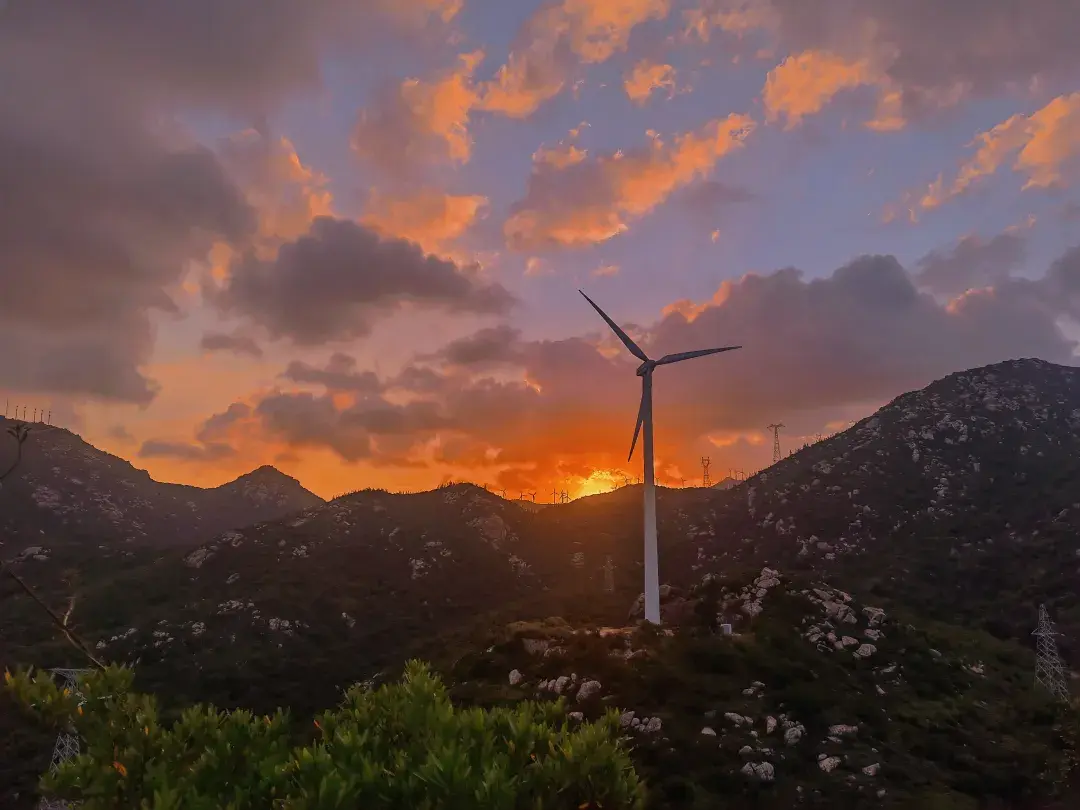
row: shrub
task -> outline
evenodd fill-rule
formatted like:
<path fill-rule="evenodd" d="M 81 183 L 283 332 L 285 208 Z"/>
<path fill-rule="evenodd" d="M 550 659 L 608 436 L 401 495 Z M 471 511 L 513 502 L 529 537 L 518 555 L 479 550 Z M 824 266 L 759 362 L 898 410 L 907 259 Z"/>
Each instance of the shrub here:
<path fill-rule="evenodd" d="M 424 663 L 410 661 L 401 682 L 370 690 L 358 685 L 348 690 L 339 708 L 321 714 L 307 731 L 299 734 L 284 711 L 263 718 L 242 710 L 224 712 L 202 705 L 186 708 L 174 722 L 165 722 L 153 697 L 132 692 L 132 671 L 116 666 L 84 677 L 77 694 L 58 687 L 49 677 L 30 672 L 4 676 L 16 699 L 43 719 L 61 726 L 69 724 L 82 740 L 82 754 L 42 778 L 43 792 L 58 798 L 83 802 L 83 810 L 142 808 L 149 810 L 264 810 L 342 810 L 355 807 L 421 810 L 428 808 L 642 808 L 645 792 L 618 737 L 618 715 L 611 711 L 598 722 L 569 727 L 562 704 L 523 702 L 512 708 L 460 709 L 451 704 L 445 686 Z"/>

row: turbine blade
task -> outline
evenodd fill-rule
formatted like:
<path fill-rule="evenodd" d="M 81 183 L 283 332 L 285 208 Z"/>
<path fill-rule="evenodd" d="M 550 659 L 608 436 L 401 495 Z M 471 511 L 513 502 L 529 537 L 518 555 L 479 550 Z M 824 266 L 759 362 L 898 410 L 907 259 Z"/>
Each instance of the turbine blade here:
<path fill-rule="evenodd" d="M 656 365 L 669 364 L 695 358 L 742 348 L 741 346 L 731 346 L 725 347 L 690 351 L 671 354 L 666 355 L 656 361 Z"/>
<path fill-rule="evenodd" d="M 583 291 L 578 290 L 583 296 L 598 313 L 615 333 L 631 353 L 640 360 L 645 361 L 649 359 L 642 349 L 636 345 L 630 337 L 594 302 Z"/>
<path fill-rule="evenodd" d="M 640 431 L 643 424 L 645 403 L 645 392 L 643 386 L 642 396 L 640 404 L 632 442 L 628 458 L 628 463 L 632 458 L 633 454 Z"/>

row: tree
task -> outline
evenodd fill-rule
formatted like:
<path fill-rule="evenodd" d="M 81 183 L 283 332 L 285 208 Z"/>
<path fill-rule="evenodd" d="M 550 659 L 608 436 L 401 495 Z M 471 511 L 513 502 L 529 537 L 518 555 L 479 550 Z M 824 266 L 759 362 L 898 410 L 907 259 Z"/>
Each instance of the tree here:
<path fill-rule="evenodd" d="M 42 778 L 42 792 L 58 798 L 83 802 L 81 810 L 219 810 L 350 810 L 354 808 L 398 810 L 501 810 L 571 808 L 642 808 L 645 791 L 618 736 L 618 714 L 612 711 L 596 722 L 569 724 L 563 703 L 522 702 L 511 708 L 463 709 L 453 706 L 442 682 L 423 662 L 409 661 L 402 682 L 369 689 L 357 684 L 348 690 L 340 706 L 317 717 L 311 726 L 298 731 L 284 710 L 262 718 L 243 710 L 224 712 L 202 704 L 185 710 L 170 723 L 161 716 L 155 698 L 132 691 L 133 673 L 115 665 L 84 676 L 76 694 L 60 688 L 50 677 L 30 671 L 4 677 L 16 699 L 40 718 L 55 725 L 70 724 L 82 740 L 82 754 Z"/>

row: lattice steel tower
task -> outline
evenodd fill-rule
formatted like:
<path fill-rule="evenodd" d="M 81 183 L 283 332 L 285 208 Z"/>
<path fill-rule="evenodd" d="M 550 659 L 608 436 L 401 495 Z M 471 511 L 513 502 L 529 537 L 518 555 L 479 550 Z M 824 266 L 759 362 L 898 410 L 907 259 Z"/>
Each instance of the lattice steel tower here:
<path fill-rule="evenodd" d="M 710 457 L 701 457 L 701 463 L 703 471 L 703 487 L 707 488 L 711 486 L 711 483 L 709 473 L 709 467 L 711 463 Z"/>
<path fill-rule="evenodd" d="M 57 770 L 61 765 L 78 756 L 80 752 L 79 738 L 70 725 L 69 728 L 59 733 L 55 743 L 50 766 L 51 771 Z M 50 670 L 54 677 L 63 678 L 63 687 L 80 696 L 78 689 L 78 678 L 91 670 L 87 669 L 55 668 Z M 71 810 L 75 805 L 63 800 L 48 798 L 42 798 L 36 810 Z"/>
<path fill-rule="evenodd" d="M 781 453 L 779 435 L 779 430 L 786 426 L 781 423 L 775 423 L 767 426 L 773 433 L 773 462 L 774 464 L 781 460 Z"/>
<path fill-rule="evenodd" d="M 1069 692 L 1061 659 L 1058 652 L 1055 638 L 1058 634 L 1055 630 L 1044 604 L 1040 605 L 1038 627 L 1032 634 L 1037 637 L 1037 650 L 1035 676 L 1035 683 L 1041 686 L 1057 699 L 1065 702 L 1069 701 Z"/>
<path fill-rule="evenodd" d="M 611 555 L 607 555 L 603 569 L 604 575 L 604 591 L 608 593 L 614 593 L 615 588 L 614 581 L 614 566 Z"/>

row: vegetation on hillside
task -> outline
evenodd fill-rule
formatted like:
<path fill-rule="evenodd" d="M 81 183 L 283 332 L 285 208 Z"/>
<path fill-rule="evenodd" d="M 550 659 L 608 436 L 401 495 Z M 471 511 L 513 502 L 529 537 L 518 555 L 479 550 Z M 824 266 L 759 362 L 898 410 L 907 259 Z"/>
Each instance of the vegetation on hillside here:
<path fill-rule="evenodd" d="M 641 808 L 645 791 L 617 737 L 617 716 L 610 713 L 595 722 L 570 726 L 562 704 L 523 702 L 511 708 L 457 709 L 450 701 L 445 686 L 426 666 L 414 660 L 407 665 L 402 682 L 371 689 L 359 684 L 348 690 L 340 706 L 317 717 L 306 732 L 298 732 L 287 711 L 261 717 L 247 711 L 222 712 L 203 704 L 185 709 L 175 721 L 164 720 L 153 697 L 132 692 L 132 671 L 114 666 L 84 677 L 76 694 L 59 687 L 48 677 L 5 673 L 6 684 L 20 702 L 57 727 L 69 726 L 82 739 L 82 753 L 42 779 L 46 795 L 83 802 L 84 810 L 152 809 L 157 810 L 338 810 L 360 807 L 394 810 L 457 809 Z"/>
<path fill-rule="evenodd" d="M 976 631 L 898 616 L 869 627 L 857 602 L 848 603 L 858 622 L 833 621 L 837 635 L 867 638 L 865 630 L 874 630 L 873 651 L 863 658 L 848 649 L 810 640 L 814 624 L 825 630 L 820 602 L 812 602 L 813 583 L 788 580 L 770 590 L 760 615 L 737 622 L 733 635 L 726 635 L 716 626 L 717 613 L 731 619 L 731 600 L 747 583 L 713 581 L 681 594 L 688 618 L 677 631 L 658 632 L 651 628 L 574 628 L 559 619 L 513 625 L 448 665 L 454 698 L 472 705 L 500 705 L 554 693 L 552 685 L 565 676 L 563 695 L 594 679 L 601 691 L 574 706 L 587 719 L 614 706 L 645 721 L 656 717 L 655 732 L 631 726 L 634 762 L 649 788 L 649 808 L 782 808 L 799 807 L 972 808 L 999 801 L 1003 807 L 1034 806 L 1064 792 L 1077 758 L 1078 715 L 1031 687 L 1031 652 Z"/>

